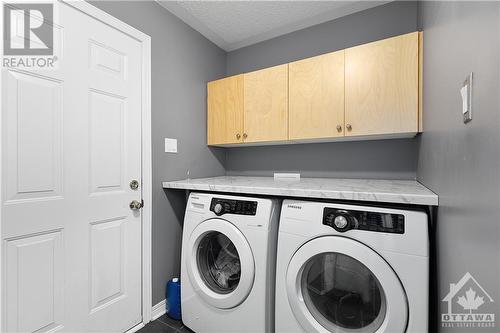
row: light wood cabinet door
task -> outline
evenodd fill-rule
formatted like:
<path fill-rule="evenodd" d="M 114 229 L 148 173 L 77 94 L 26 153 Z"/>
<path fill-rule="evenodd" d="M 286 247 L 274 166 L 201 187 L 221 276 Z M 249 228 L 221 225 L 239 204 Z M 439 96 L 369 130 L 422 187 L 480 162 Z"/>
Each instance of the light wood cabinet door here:
<path fill-rule="evenodd" d="M 244 78 L 243 75 L 238 75 L 210 82 L 207 85 L 207 139 L 208 145 L 222 144 L 241 143 L 243 139 L 243 82 Z"/>
<path fill-rule="evenodd" d="M 346 136 L 354 136 L 418 132 L 418 93 L 419 89 L 418 54 L 418 32 L 415 32 L 351 48 L 345 50 L 345 112 Z"/>
<path fill-rule="evenodd" d="M 344 50 L 298 61 L 289 64 L 289 136 L 291 140 L 299 139 L 328 138 L 344 136 Z"/>
<path fill-rule="evenodd" d="M 280 141 L 288 139 L 288 64 L 286 64 L 244 74 L 244 142 Z"/>

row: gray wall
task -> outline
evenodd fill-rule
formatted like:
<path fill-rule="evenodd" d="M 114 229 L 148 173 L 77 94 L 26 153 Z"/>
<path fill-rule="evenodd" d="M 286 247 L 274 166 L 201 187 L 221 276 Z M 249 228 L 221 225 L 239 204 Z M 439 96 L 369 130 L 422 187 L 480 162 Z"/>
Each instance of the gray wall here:
<path fill-rule="evenodd" d="M 165 192 L 160 185 L 162 181 L 186 178 L 187 169 L 192 177 L 224 175 L 224 150 L 212 150 L 206 147 L 206 82 L 224 76 L 225 68 L 225 52 L 220 49 L 153 1 L 127 2 L 100 1 L 91 3 L 152 37 L 152 147 L 153 169 L 153 203 L 145 203 L 153 206 L 153 251 L 152 255 L 153 285 L 153 305 L 164 299 L 165 281 L 174 276 L 179 276 L 181 231 L 185 204 L 184 193 L 173 191 Z M 164 137 L 178 138 L 178 154 L 164 154 Z"/>
<path fill-rule="evenodd" d="M 499 306 L 499 259 L 500 185 L 499 181 L 500 137 L 499 110 L 500 74 L 500 5 L 496 2 L 485 3 L 457 2 L 421 2 L 420 18 L 424 33 L 424 132 L 419 141 L 418 179 L 428 187 L 439 194 L 440 200 L 436 223 L 437 275 L 430 278 L 438 280 L 435 306 L 443 312 L 445 304 L 439 301 L 449 292 L 449 283 L 456 283 L 466 272 L 470 272 L 495 300 L 496 318 L 500 315 Z M 474 72 L 473 105 L 473 121 L 464 126 L 461 116 L 461 103 L 459 88 L 468 72 Z M 439 331 L 468 332 L 479 331 L 469 328 L 459 329 L 442 329 Z M 498 332 L 498 328 L 490 329 L 481 329 L 480 332 Z M 480 312 L 488 312 L 489 308 L 482 306 Z"/>
<path fill-rule="evenodd" d="M 381 141 L 368 141 L 289 145 L 236 148 L 228 149 L 225 167 L 227 175 L 270 176 L 276 171 L 283 172 L 300 172 L 302 177 L 328 177 L 351 178 L 396 179 L 414 179 L 417 165 L 417 141 L 413 139 L 393 139 Z"/>
<path fill-rule="evenodd" d="M 275 171 L 281 172 L 294 171 L 300 172 L 303 176 L 318 177 L 383 178 L 400 179 L 412 179 L 416 178 L 417 156 L 417 148 L 416 139 L 402 139 L 400 140 L 390 140 L 355 142 L 343 142 L 299 145 L 234 148 L 227 149 L 225 166 L 227 175 L 271 175 Z M 226 69 L 228 75 L 236 74 L 292 61 L 410 32 L 417 30 L 417 2 L 394 2 L 363 11 L 237 50 L 228 53 Z"/>

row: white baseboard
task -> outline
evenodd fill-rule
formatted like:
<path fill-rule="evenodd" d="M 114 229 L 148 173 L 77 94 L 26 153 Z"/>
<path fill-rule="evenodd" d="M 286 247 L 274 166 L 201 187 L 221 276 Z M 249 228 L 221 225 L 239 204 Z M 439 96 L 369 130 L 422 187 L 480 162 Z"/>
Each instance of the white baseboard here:
<path fill-rule="evenodd" d="M 139 324 L 133 327 L 124 333 L 132 333 L 136 332 L 145 326 L 144 322 Z"/>
<path fill-rule="evenodd" d="M 160 317 L 164 314 L 166 313 L 166 300 L 163 300 L 152 307 L 151 315 L 151 319 L 152 321 L 155 320 Z"/>

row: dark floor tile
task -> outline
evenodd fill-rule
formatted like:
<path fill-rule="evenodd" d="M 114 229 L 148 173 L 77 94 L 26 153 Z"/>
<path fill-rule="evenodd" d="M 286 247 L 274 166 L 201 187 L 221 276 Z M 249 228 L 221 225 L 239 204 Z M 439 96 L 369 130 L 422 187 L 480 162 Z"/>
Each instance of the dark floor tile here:
<path fill-rule="evenodd" d="M 144 327 L 138 331 L 136 332 L 139 333 L 174 333 L 178 330 L 177 329 L 169 326 L 157 320 L 156 320 L 149 323 Z"/>
<path fill-rule="evenodd" d="M 182 327 L 183 325 L 182 321 L 178 321 L 171 318 L 166 314 L 163 315 L 156 320 L 158 320 L 163 323 L 173 328 L 178 329 Z"/>
<path fill-rule="evenodd" d="M 176 332 L 181 333 L 194 333 L 193 331 L 186 326 L 183 326 Z"/>

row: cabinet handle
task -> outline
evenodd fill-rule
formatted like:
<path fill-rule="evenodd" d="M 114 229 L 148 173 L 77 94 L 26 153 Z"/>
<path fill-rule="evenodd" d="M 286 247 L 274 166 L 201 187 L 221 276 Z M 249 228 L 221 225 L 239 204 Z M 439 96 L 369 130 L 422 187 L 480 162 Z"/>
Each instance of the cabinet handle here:
<path fill-rule="evenodd" d="M 238 133 L 237 132 L 236 137 L 238 140 L 241 138 L 241 135 Z"/>
<path fill-rule="evenodd" d="M 342 130 L 342 126 L 341 125 L 337 125 L 336 128 L 338 132 L 341 132 Z"/>
<path fill-rule="evenodd" d="M 247 133 L 243 133 L 243 137 L 245 140 L 248 136 Z"/>
<path fill-rule="evenodd" d="M 351 124 L 347 124 L 346 127 L 349 132 L 350 130 L 351 132 L 352 128 Z"/>

